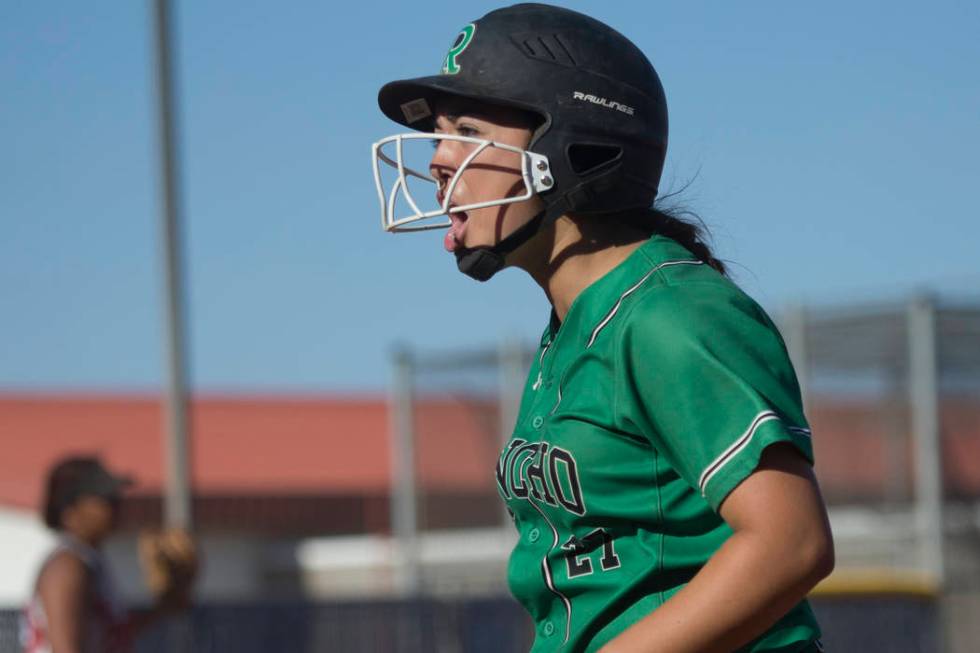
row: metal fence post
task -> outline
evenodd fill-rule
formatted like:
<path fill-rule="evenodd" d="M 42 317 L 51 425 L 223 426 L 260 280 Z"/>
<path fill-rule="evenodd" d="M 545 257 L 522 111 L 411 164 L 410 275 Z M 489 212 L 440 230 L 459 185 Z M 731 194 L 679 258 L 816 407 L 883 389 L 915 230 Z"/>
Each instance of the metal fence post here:
<path fill-rule="evenodd" d="M 390 502 L 391 524 L 395 546 L 395 586 L 397 591 L 406 596 L 418 595 L 421 588 L 418 551 L 417 494 L 415 464 L 413 393 L 413 379 L 414 373 L 412 356 L 406 348 L 397 348 L 393 355 L 393 378 L 389 409 L 392 484 Z"/>
<path fill-rule="evenodd" d="M 806 337 L 806 310 L 802 304 L 793 304 L 786 308 L 783 314 L 782 324 L 784 337 L 789 355 L 797 376 L 803 402 L 806 408 L 808 399 L 808 357 Z"/>
<path fill-rule="evenodd" d="M 921 296 L 912 299 L 908 307 L 909 381 L 911 414 L 915 451 L 916 524 L 918 532 L 922 567 L 942 586 L 945 580 L 944 552 L 943 483 L 939 413 L 939 392 L 935 308 L 931 298 Z"/>
<path fill-rule="evenodd" d="M 171 4 L 166 0 L 155 0 L 154 9 L 155 45 L 159 116 L 159 137 L 161 176 L 160 248 L 164 274 L 164 296 L 166 377 L 167 381 L 165 416 L 165 463 L 164 522 L 169 526 L 190 528 L 192 517 L 190 484 L 191 468 L 187 413 L 185 333 L 181 249 L 181 208 L 179 162 L 177 136 L 177 106 L 173 70 L 174 59 L 171 51 L 173 14 Z"/>

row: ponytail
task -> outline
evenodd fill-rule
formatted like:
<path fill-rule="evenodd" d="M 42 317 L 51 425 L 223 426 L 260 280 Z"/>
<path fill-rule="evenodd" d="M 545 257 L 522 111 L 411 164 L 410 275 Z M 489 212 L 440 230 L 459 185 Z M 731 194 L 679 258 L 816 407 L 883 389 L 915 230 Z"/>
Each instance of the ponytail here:
<path fill-rule="evenodd" d="M 652 235 L 656 234 L 672 239 L 689 251 L 697 258 L 723 275 L 727 275 L 726 265 L 716 257 L 707 242 L 709 234 L 702 220 L 694 213 L 686 209 L 670 208 L 656 204 L 651 207 L 625 216 L 630 223 L 641 228 Z"/>

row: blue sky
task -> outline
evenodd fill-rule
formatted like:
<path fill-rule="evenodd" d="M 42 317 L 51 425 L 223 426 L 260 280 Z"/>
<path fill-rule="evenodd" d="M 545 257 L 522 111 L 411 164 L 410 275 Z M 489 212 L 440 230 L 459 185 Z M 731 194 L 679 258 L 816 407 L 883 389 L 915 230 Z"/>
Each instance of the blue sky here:
<path fill-rule="evenodd" d="M 465 0 L 424 12 L 418 3 L 364 1 L 336 10 L 324 2 L 178 2 L 179 71 L 192 383 L 202 391 L 351 392 L 383 390 L 389 380 L 388 356 L 395 341 L 430 350 L 495 345 L 504 335 L 533 341 L 548 316 L 544 295 L 524 274 L 510 270 L 483 286 L 459 275 L 438 234 L 383 234 L 369 164 L 370 142 L 398 131 L 376 108 L 376 89 L 387 80 L 435 72 L 459 27 L 497 5 Z M 774 313 L 789 302 L 828 303 L 874 300 L 929 289 L 951 296 L 980 296 L 980 231 L 976 196 L 980 176 L 980 7 L 964 2 L 557 3 L 592 14 L 628 35 L 648 54 L 662 76 L 671 112 L 671 140 L 664 191 L 687 187 L 681 199 L 704 217 L 738 282 Z M 144 3 L 13 1 L 0 10 L 0 389 L 154 390 L 162 379 L 154 105 L 149 14 Z"/>

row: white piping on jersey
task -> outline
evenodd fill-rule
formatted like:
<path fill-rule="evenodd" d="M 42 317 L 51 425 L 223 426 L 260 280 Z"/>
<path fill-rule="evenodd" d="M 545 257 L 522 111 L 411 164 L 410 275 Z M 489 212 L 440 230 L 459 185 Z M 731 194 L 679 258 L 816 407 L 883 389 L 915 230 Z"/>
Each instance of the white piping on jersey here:
<path fill-rule="evenodd" d="M 561 381 L 559 381 L 557 388 L 557 399 L 556 403 L 548 415 L 553 415 L 557 411 L 558 407 L 561 402 L 562 398 L 561 385 Z"/>
<path fill-rule="evenodd" d="M 536 509 L 551 529 L 553 534 L 553 545 L 542 559 L 541 563 L 547 585 L 549 589 L 562 600 L 566 608 L 566 621 L 565 634 L 562 645 L 567 644 L 570 634 L 571 625 L 572 607 L 570 599 L 557 589 L 554 583 L 548 562 L 548 554 L 552 550 L 559 546 L 559 535 L 557 530 L 541 508 L 534 501 L 529 494 L 527 498 L 529 504 Z"/>
<path fill-rule="evenodd" d="M 704 261 L 688 259 L 684 260 L 677 260 L 664 262 L 659 264 L 650 270 L 635 284 L 624 292 L 610 311 L 600 323 L 595 328 L 586 347 L 590 348 L 594 343 L 599 332 L 609 323 L 619 310 L 624 299 L 635 291 L 651 276 L 656 272 L 665 267 L 676 265 L 702 265 Z"/>
<path fill-rule="evenodd" d="M 809 428 L 797 427 L 793 426 L 789 426 L 785 429 L 792 433 L 804 436 L 810 439 L 812 432 Z"/>
<path fill-rule="evenodd" d="M 551 346 L 552 342 L 550 339 L 549 341 L 542 350 L 539 356 L 539 369 L 537 378 L 531 389 L 535 391 L 539 389 L 542 383 L 542 371 L 541 367 L 543 360 L 545 354 Z"/>
<path fill-rule="evenodd" d="M 706 486 L 715 475 L 742 450 L 747 446 L 760 426 L 764 423 L 771 420 L 779 420 L 779 416 L 774 412 L 769 410 L 761 412 L 754 418 L 749 427 L 733 444 L 705 468 L 699 480 L 699 486 L 702 496 L 705 496 Z"/>

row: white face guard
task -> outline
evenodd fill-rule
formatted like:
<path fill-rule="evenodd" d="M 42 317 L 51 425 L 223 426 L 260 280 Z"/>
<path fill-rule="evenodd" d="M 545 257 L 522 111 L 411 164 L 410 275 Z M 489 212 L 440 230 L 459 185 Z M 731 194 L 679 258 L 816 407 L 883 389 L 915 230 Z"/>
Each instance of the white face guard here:
<path fill-rule="evenodd" d="M 445 228 L 451 226 L 451 221 L 434 219 L 454 213 L 524 201 L 536 194 L 550 189 L 554 184 L 550 171 L 548 159 L 544 156 L 512 146 L 484 139 L 446 134 L 424 133 L 404 133 L 385 138 L 372 145 L 372 160 L 377 191 L 381 207 L 383 229 L 390 232 L 416 231 Z M 521 159 L 521 174 L 524 184 L 524 193 L 517 196 L 459 206 L 450 206 L 451 199 L 462 174 L 481 152 L 489 148 L 498 148 L 519 154 Z M 413 194 L 410 184 L 415 179 L 438 185 L 438 181 L 428 173 L 428 161 L 417 158 L 406 163 L 405 141 L 432 141 L 450 140 L 477 145 L 459 167 L 446 187 L 441 204 L 437 203 L 434 193 L 427 193 L 428 203 L 436 207 L 424 211 Z M 382 161 L 395 170 L 390 191 L 386 194 L 381 165 Z M 400 197 L 404 201 L 407 216 L 399 218 L 395 217 Z M 416 151 L 423 152 L 423 148 L 417 146 Z M 425 159 L 432 158 L 430 150 Z"/>

